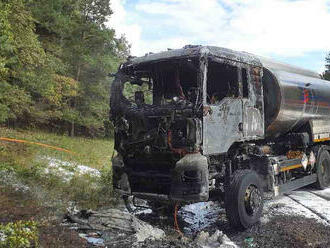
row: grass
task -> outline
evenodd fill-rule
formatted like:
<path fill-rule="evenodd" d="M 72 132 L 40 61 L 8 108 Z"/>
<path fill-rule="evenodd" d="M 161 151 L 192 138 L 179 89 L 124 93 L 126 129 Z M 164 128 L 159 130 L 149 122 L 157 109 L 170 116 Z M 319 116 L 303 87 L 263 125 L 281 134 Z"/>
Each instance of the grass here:
<path fill-rule="evenodd" d="M 0 128 L 0 137 L 19 139 L 46 144 L 66 149 L 75 153 L 73 154 L 63 152 L 40 146 L 32 145 L 26 145 L 25 149 L 32 150 L 34 151 L 35 155 L 45 155 L 68 161 L 72 161 L 92 167 L 100 170 L 111 166 L 111 157 L 113 153 L 113 139 L 93 139 L 78 137 L 72 137 L 37 131 L 18 130 L 5 128 Z"/>
<path fill-rule="evenodd" d="M 72 154 L 36 145 L 3 141 L 0 140 L 0 171 L 13 172 L 18 180 L 29 186 L 34 192 L 35 196 L 53 203 L 53 205 L 62 210 L 66 209 L 70 202 L 75 202 L 80 208 L 90 208 L 94 209 L 106 205 L 111 204 L 112 193 L 111 158 L 113 151 L 113 139 L 93 139 L 77 137 L 74 138 L 55 134 L 37 131 L 17 130 L 0 127 L 0 137 L 3 137 L 41 143 L 67 149 L 75 153 Z M 44 173 L 45 169 L 48 165 L 46 161 L 38 158 L 49 157 L 54 158 L 74 164 L 82 164 L 97 169 L 101 172 L 101 177 L 96 178 L 88 175 L 74 175 L 71 180 L 65 181 L 58 175 Z"/>

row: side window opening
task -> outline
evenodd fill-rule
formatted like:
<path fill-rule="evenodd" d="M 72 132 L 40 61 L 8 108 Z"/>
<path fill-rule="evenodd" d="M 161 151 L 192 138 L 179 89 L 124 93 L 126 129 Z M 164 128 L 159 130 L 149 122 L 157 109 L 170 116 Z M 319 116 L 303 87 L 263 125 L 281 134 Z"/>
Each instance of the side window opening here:
<path fill-rule="evenodd" d="M 247 70 L 244 68 L 242 68 L 242 76 L 243 92 L 243 98 L 248 98 L 249 92 L 248 83 Z"/>
<path fill-rule="evenodd" d="M 217 104 L 221 102 L 225 97 L 234 98 L 240 97 L 239 96 L 238 68 L 229 64 L 221 63 L 210 61 L 208 65 L 207 86 L 207 103 L 212 104 Z"/>

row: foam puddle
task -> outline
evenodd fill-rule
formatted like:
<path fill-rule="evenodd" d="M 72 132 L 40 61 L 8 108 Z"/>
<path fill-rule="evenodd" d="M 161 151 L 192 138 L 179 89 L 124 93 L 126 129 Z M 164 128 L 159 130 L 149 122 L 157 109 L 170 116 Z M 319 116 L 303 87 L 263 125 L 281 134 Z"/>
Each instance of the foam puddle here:
<path fill-rule="evenodd" d="M 81 165 L 71 162 L 65 161 L 51 157 L 47 156 L 43 156 L 38 158 L 38 160 L 46 161 L 47 163 L 47 167 L 43 171 L 47 174 L 53 174 L 59 176 L 64 179 L 62 180 L 65 181 L 70 181 L 74 176 L 75 175 L 88 175 L 94 177 L 100 177 L 101 175 L 100 171 L 96 169 L 89 167 L 85 165 Z"/>

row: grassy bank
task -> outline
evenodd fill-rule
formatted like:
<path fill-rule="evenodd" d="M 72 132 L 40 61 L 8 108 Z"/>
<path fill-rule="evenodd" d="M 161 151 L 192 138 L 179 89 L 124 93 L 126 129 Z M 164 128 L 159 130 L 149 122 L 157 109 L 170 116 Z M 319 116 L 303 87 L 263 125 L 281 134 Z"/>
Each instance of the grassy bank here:
<path fill-rule="evenodd" d="M 53 205 L 59 211 L 64 210 L 67 206 L 73 202 L 80 207 L 85 208 L 97 208 L 111 203 L 112 191 L 111 162 L 110 162 L 113 151 L 113 140 L 99 139 L 92 139 L 77 137 L 76 138 L 48 133 L 36 131 L 17 130 L 5 128 L 0 128 L 0 137 L 3 137 L 45 144 L 70 150 L 73 153 L 69 153 L 38 145 L 4 141 L 0 141 L 0 169 L 3 181 L 9 184 L 18 185 L 23 184 L 27 186 L 34 196 L 47 200 L 47 205 Z M 79 174 L 76 169 L 80 165 L 97 169 L 98 176 L 87 174 Z M 57 163 L 61 166 L 55 174 L 53 168 L 49 169 L 50 163 Z"/>
<path fill-rule="evenodd" d="M 71 161 L 87 165 L 97 169 L 102 169 L 110 166 L 110 162 L 113 151 L 113 139 L 93 139 L 78 137 L 72 137 L 37 131 L 18 130 L 5 128 L 0 128 L 0 137 L 4 137 L 41 143 L 62 148 L 72 151 L 73 154 L 68 153 L 41 146 L 33 145 L 24 145 L 26 150 L 33 151 L 34 155 L 45 155 L 54 157 L 68 161 Z M 4 145 L 3 141 L 0 146 Z"/>

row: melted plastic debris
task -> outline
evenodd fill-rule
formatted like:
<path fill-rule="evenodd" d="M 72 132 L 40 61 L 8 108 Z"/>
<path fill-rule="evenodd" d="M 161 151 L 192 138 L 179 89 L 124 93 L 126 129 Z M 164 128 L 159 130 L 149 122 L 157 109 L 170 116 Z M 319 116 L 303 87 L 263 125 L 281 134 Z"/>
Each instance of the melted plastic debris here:
<path fill-rule="evenodd" d="M 99 246 L 104 247 L 104 240 L 101 238 L 97 238 L 88 236 L 87 234 L 79 233 L 79 236 L 84 239 L 87 240 L 88 243 L 95 246 Z"/>
<path fill-rule="evenodd" d="M 187 205 L 183 207 L 179 210 L 179 217 L 183 220 L 184 224 L 183 232 L 188 235 L 193 235 L 202 230 L 208 227 L 212 226 L 219 221 L 220 214 L 226 211 L 221 207 L 219 203 L 215 202 L 201 202 L 198 203 Z"/>
<path fill-rule="evenodd" d="M 228 238 L 222 231 L 217 230 L 210 236 L 208 232 L 204 232 L 204 231 L 201 232 L 196 236 L 195 241 L 197 244 L 203 248 L 237 248 L 237 245 Z"/>
<path fill-rule="evenodd" d="M 75 210 L 71 213 L 69 212 L 66 217 L 68 223 L 78 224 L 78 231 L 80 232 L 80 236 L 88 240 L 88 242 L 98 242 L 100 246 L 102 242 L 106 245 L 113 246 L 123 242 L 130 247 L 134 244 L 141 243 L 148 239 L 153 240 L 157 240 L 165 238 L 165 232 L 162 230 L 149 224 L 126 212 L 116 209 L 107 209 L 100 211 L 89 211 L 83 210 L 77 213 Z M 92 236 L 80 231 L 93 231 L 99 233 L 99 237 L 94 233 Z M 117 246 L 121 248 L 126 246 Z"/>

